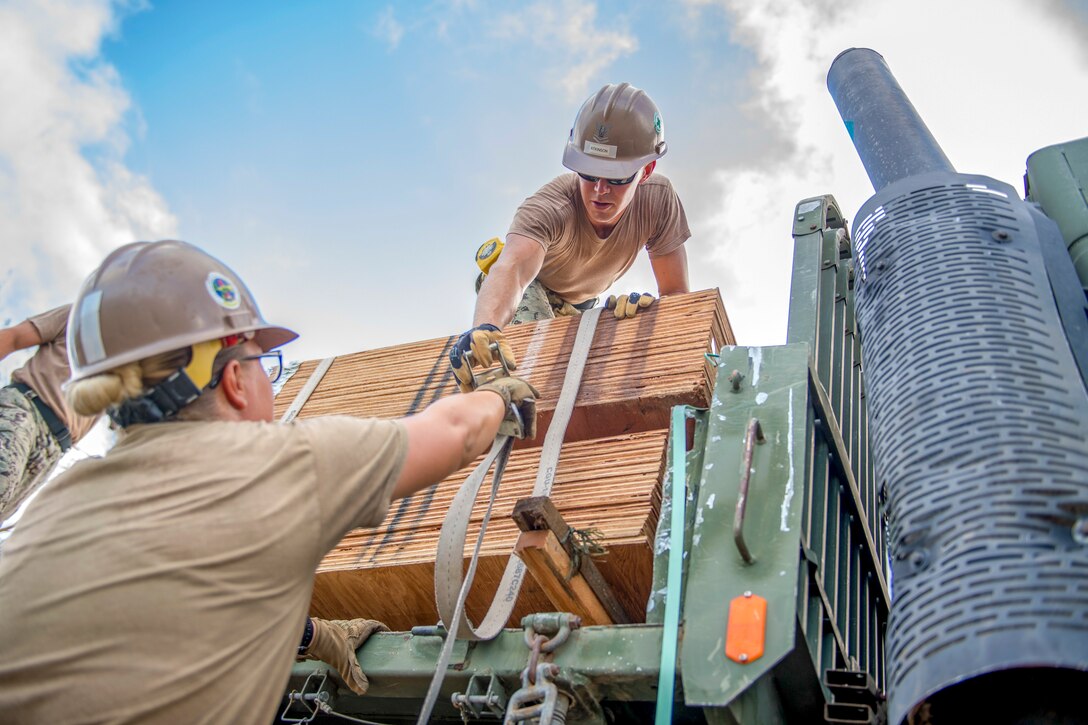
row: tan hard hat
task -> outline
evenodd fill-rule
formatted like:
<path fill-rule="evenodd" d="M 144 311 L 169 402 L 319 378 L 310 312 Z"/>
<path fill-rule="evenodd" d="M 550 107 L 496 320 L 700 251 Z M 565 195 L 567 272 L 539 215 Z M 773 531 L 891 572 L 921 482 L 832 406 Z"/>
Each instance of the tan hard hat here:
<path fill-rule="evenodd" d="M 626 83 L 606 85 L 583 104 L 576 118 L 563 155 L 563 165 L 573 171 L 592 176 L 607 178 L 626 178 L 634 175 L 640 168 L 664 155 L 667 151 L 659 108 L 645 92 Z"/>
<path fill-rule="evenodd" d="M 113 251 L 83 284 L 70 313 L 67 348 L 74 382 L 148 357 L 243 333 L 253 333 L 253 339 L 265 352 L 298 338 L 294 331 L 270 325 L 262 318 L 256 303 L 241 278 L 223 263 L 195 246 L 178 240 L 130 243 Z"/>

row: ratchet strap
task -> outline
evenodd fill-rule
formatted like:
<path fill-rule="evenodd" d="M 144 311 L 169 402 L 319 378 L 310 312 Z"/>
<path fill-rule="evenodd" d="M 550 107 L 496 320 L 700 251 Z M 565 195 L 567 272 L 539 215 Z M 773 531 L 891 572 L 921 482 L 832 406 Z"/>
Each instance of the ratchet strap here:
<path fill-rule="evenodd" d="M 465 614 L 464 608 L 476 569 L 479 552 L 513 441 L 509 436 L 499 436 L 487 456 L 461 486 L 446 514 L 439 537 L 435 566 L 435 588 L 437 609 L 447 631 L 442 651 L 418 723 L 426 723 L 436 700 L 451 657 L 453 646 L 458 637 L 469 640 L 490 640 L 501 632 L 513 610 L 527 569 L 518 557 L 511 555 L 491 606 L 478 627 L 474 627 Z M 551 491 L 566 429 L 573 412 L 585 365 L 602 308 L 598 306 L 582 314 L 559 398 L 541 450 L 541 456 L 532 496 L 547 496 Z M 464 548 L 471 511 L 480 488 L 491 465 L 495 466 L 490 497 L 467 571 L 462 579 Z"/>

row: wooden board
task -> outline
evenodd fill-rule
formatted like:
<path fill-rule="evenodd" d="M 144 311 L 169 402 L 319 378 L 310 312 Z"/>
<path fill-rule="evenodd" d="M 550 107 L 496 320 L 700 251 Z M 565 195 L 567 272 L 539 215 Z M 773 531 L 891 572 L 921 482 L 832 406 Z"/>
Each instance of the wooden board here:
<path fill-rule="evenodd" d="M 578 529 L 599 529 L 609 554 L 595 562 L 632 621 L 644 621 L 644 610 L 652 577 L 652 544 L 660 506 L 660 482 L 664 470 L 667 430 L 659 430 L 566 444 L 559 466 L 551 498 L 569 525 Z M 438 535 L 449 502 L 473 467 L 469 467 L 425 492 L 392 504 L 381 528 L 352 530 L 324 559 L 317 573 L 311 606 L 311 615 L 337 619 L 363 616 L 381 620 L 397 631 L 437 621 L 433 583 L 433 564 Z M 476 584 L 468 601 L 468 613 L 478 621 L 490 601 L 520 531 L 510 516 L 516 502 L 532 493 L 540 450 L 536 447 L 512 453 L 482 549 Z M 525 613 L 550 610 L 548 599 L 529 577 L 509 625 L 514 627 Z M 474 544 L 486 502 L 482 494 L 471 516 L 465 550 L 466 562 Z"/>
<path fill-rule="evenodd" d="M 735 342 L 717 289 L 663 298 L 631 320 L 618 321 L 607 313 L 601 316 L 585 370 L 576 408 L 564 439 L 570 441 L 667 427 L 670 407 L 680 404 L 708 407 L 715 373 L 703 355 Z M 456 393 L 456 385 L 449 370 L 448 353 L 457 336 L 452 336 L 338 356 L 299 414 L 301 418 L 331 414 L 392 418 L 416 413 L 439 398 Z M 547 430 L 563 381 L 579 318 L 573 317 L 509 326 L 504 330 L 519 360 L 518 374 L 527 378 L 542 394 L 538 404 L 538 434 L 534 442 L 519 442 L 519 448 L 540 444 Z M 276 396 L 276 418 L 281 418 L 320 361 L 305 361 Z"/>

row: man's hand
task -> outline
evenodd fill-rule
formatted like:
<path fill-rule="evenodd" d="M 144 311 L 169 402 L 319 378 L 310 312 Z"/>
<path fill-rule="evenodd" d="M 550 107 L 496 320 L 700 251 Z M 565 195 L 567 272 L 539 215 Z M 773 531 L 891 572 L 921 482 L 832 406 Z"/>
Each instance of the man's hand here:
<path fill-rule="evenodd" d="M 509 377 L 500 377 L 479 386 L 476 390 L 481 391 L 487 390 L 494 392 L 501 396 L 508 407 L 511 403 L 518 405 L 528 398 L 539 398 L 539 393 L 529 382 L 517 377 L 511 376 Z"/>
<path fill-rule="evenodd" d="M 365 695 L 369 687 L 369 680 L 360 667 L 356 652 L 373 633 L 390 631 L 386 625 L 378 621 L 362 619 L 346 620 L 325 620 L 310 618 L 313 625 L 313 637 L 305 653 L 299 657 L 304 660 L 320 660 L 334 667 L 339 673 L 348 687 L 358 695 Z"/>
<path fill-rule="evenodd" d="M 538 391 L 526 381 L 520 378 L 511 376 L 497 378 L 478 387 L 476 391 L 490 391 L 496 393 L 502 397 L 507 411 L 507 419 L 512 420 L 509 410 L 512 404 L 517 408 L 521 418 L 521 431 L 513 435 L 521 435 L 528 440 L 536 437 L 536 408 L 535 401 L 539 396 Z"/>
<path fill-rule="evenodd" d="M 471 352 L 471 365 L 487 369 L 496 361 L 489 346 L 493 343 L 497 343 L 502 354 L 511 370 L 516 369 L 516 360 L 511 347 L 498 327 L 488 323 L 484 323 L 462 334 L 449 353 L 451 367 L 462 392 L 472 392 L 470 364 L 465 359 L 466 353 Z"/>
<path fill-rule="evenodd" d="M 650 306 L 654 300 L 653 296 L 647 293 L 639 293 L 635 292 L 628 295 L 621 296 L 611 295 L 606 304 L 607 308 L 614 310 L 615 317 L 619 319 L 635 317 L 637 311 L 641 308 L 646 308 Z"/>

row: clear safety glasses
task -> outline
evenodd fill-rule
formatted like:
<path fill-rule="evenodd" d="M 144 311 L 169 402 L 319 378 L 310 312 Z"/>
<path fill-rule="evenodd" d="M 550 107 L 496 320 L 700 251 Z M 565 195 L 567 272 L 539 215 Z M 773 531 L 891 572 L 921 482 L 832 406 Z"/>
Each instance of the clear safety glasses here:
<path fill-rule="evenodd" d="M 274 350 L 261 354 L 241 357 L 236 359 L 240 362 L 254 360 L 259 360 L 271 383 L 276 383 L 282 375 L 283 369 L 282 354 L 282 350 Z M 222 369 L 213 376 L 207 387 L 210 388 L 216 388 L 221 381 Z"/>

